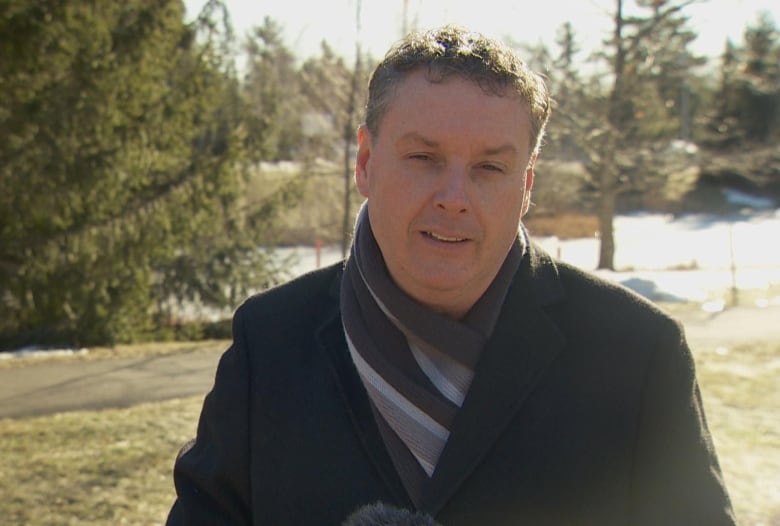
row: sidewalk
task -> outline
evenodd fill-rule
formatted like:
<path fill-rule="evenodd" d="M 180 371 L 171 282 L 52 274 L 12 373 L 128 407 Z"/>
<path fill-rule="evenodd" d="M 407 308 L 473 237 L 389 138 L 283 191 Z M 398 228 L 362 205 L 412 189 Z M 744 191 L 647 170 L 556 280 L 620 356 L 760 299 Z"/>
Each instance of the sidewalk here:
<path fill-rule="evenodd" d="M 222 351 L 190 351 L 170 355 L 88 361 L 45 363 L 0 370 L 0 418 L 10 418 L 45 415 L 64 411 L 127 407 L 145 402 L 205 394 L 211 388 L 218 360 Z"/>
<path fill-rule="evenodd" d="M 690 345 L 694 349 L 700 345 L 721 345 L 726 346 L 760 340 L 780 341 L 780 305 L 772 305 L 765 307 L 742 307 L 730 308 L 718 313 L 710 314 L 702 312 L 693 312 L 680 318 L 685 327 L 686 335 Z"/>

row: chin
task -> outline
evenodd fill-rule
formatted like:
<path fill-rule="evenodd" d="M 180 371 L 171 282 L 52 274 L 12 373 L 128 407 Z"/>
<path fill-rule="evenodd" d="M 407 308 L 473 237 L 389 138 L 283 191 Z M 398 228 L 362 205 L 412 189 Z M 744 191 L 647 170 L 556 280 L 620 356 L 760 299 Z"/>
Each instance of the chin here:
<path fill-rule="evenodd" d="M 436 293 L 440 293 L 444 294 L 461 292 L 474 278 L 470 275 L 462 272 L 444 271 L 435 271 L 418 274 L 415 280 L 419 287 Z"/>

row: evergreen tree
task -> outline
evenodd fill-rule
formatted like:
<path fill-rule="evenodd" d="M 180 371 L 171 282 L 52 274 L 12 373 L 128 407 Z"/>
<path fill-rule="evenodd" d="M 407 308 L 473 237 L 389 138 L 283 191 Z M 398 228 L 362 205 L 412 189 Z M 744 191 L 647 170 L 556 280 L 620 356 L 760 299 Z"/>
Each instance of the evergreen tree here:
<path fill-rule="evenodd" d="M 589 88 L 580 73 L 578 52 L 580 52 L 573 26 L 570 22 L 566 22 L 560 28 L 557 35 L 556 42 L 559 52 L 556 56 L 550 59 L 551 66 L 548 80 L 555 99 L 555 110 L 552 114 L 546 151 L 557 159 L 568 161 L 583 161 L 586 157 L 582 147 L 582 136 L 589 131 L 584 125 L 589 126 L 591 119 L 583 118 L 583 112 L 587 112 L 592 101 L 588 97 Z M 549 55 L 545 50 L 540 56 Z"/>
<path fill-rule="evenodd" d="M 247 54 L 247 71 L 243 85 L 243 94 L 246 112 L 247 148 L 255 160 L 291 160 L 298 157 L 303 139 L 302 128 L 302 115 L 299 78 L 295 57 L 284 43 L 281 26 L 271 18 L 265 17 L 263 25 L 254 28 L 250 37 L 246 39 L 244 48 Z"/>
<path fill-rule="evenodd" d="M 780 32 L 769 13 L 762 13 L 754 24 L 746 27 L 742 47 L 728 41 L 721 59 L 720 86 L 716 97 L 717 107 L 710 120 L 709 130 L 712 134 L 707 138 L 713 146 L 745 146 L 749 144 L 768 144 L 780 137 Z"/>
<path fill-rule="evenodd" d="M 0 216 L 0 345 L 6 347 L 29 343 L 105 344 L 148 336 L 166 312 L 163 306 L 171 298 L 210 294 L 214 304 L 225 306 L 223 278 L 234 273 L 256 250 L 234 234 L 247 232 L 247 218 L 233 210 L 240 193 L 238 125 L 234 83 L 224 75 L 222 50 L 200 32 L 208 20 L 186 27 L 180 0 L 131 0 L 119 3 L 51 0 L 29 3 L 22 0 L 4 1 L 0 18 L 0 93 Z M 192 254 L 192 291 L 174 284 L 185 282 L 185 274 L 171 271 Z M 216 261 L 211 256 L 222 251 L 230 257 Z"/>

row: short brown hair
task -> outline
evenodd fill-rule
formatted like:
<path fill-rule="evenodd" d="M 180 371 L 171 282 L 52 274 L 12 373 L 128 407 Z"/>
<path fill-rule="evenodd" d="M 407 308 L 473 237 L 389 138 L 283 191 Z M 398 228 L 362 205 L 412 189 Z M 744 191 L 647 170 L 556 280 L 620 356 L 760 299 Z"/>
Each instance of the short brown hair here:
<path fill-rule="evenodd" d="M 513 93 L 529 105 L 531 125 L 530 149 L 532 153 L 538 153 L 551 110 L 551 99 L 543 78 L 532 70 L 508 47 L 498 41 L 457 26 L 446 26 L 431 31 L 410 34 L 391 49 L 375 69 L 371 76 L 366 111 L 366 125 L 372 136 L 378 133 L 380 121 L 387 110 L 396 86 L 412 71 L 425 70 L 429 82 L 442 82 L 453 75 L 475 82 L 488 93 L 501 96 Z"/>

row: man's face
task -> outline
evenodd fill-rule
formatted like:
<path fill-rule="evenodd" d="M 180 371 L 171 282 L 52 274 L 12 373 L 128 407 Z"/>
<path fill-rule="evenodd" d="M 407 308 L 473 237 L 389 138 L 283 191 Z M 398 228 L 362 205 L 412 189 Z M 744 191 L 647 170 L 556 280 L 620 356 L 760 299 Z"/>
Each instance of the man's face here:
<path fill-rule="evenodd" d="M 435 310 L 457 318 L 462 317 L 481 296 L 495 277 L 517 235 L 520 218 L 527 211 L 534 177 L 529 145 L 530 124 L 527 104 L 512 96 L 504 97 L 487 94 L 476 83 L 457 77 L 438 83 L 429 83 L 422 72 L 414 72 L 400 83 L 382 119 L 376 137 L 361 127 L 355 177 L 359 191 L 367 199 L 371 225 L 389 271 L 396 284 L 415 299 Z"/>

